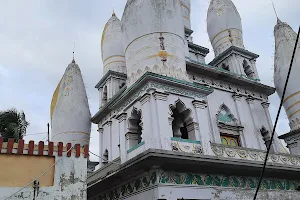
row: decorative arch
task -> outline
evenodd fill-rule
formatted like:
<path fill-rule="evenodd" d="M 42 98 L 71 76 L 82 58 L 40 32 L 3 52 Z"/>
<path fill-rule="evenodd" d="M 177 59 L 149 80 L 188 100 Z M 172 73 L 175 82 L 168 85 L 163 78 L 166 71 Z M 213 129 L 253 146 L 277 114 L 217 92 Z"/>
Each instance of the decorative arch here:
<path fill-rule="evenodd" d="M 128 119 L 128 127 L 127 140 L 129 140 L 129 148 L 131 148 L 137 145 L 142 142 L 142 132 L 143 128 L 142 117 L 142 111 L 137 109 L 134 106 Z"/>
<path fill-rule="evenodd" d="M 219 110 L 217 114 L 216 113 L 217 124 L 219 128 L 221 143 L 225 145 L 236 147 L 237 146 L 241 146 L 240 137 L 241 133 L 243 129 L 239 122 L 234 116 L 228 107 L 223 103 L 219 108 Z"/>
<path fill-rule="evenodd" d="M 176 137 L 184 139 L 191 139 L 195 140 L 196 139 L 195 128 L 195 124 L 193 121 L 192 114 L 192 110 L 186 107 L 184 103 L 179 99 L 173 104 L 169 105 L 170 113 L 170 125 L 172 125 L 173 135 L 173 137 Z"/>
<path fill-rule="evenodd" d="M 243 62 L 243 67 L 244 71 L 247 76 L 247 77 L 252 78 L 256 77 L 255 76 L 255 74 L 251 67 L 245 59 Z"/>

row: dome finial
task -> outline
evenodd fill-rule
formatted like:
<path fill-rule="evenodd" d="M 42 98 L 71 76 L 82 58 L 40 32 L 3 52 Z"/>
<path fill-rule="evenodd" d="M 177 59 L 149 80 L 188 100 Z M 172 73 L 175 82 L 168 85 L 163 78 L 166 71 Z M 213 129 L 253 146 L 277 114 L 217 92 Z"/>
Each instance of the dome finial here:
<path fill-rule="evenodd" d="M 277 19 L 277 22 L 280 21 L 278 17 L 277 11 L 276 10 L 275 5 L 273 1 L 274 0 L 271 0 L 274 11 Z"/>
<path fill-rule="evenodd" d="M 73 52 L 73 56 L 72 63 L 75 63 L 74 55 L 75 51 L 75 43 L 74 41 Z"/>
<path fill-rule="evenodd" d="M 114 5 L 113 7 L 113 11 L 112 16 L 115 16 Z"/>

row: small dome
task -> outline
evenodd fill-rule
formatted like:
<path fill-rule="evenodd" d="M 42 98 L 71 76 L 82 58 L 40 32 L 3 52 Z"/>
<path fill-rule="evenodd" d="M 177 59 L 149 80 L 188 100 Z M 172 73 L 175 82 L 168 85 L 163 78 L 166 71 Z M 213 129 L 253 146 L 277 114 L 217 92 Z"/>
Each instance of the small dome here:
<path fill-rule="evenodd" d="M 207 28 L 208 34 L 216 56 L 220 54 L 231 46 L 236 46 L 244 49 L 241 18 L 235 6 L 231 0 L 211 0 L 208 11 L 207 16 Z"/>
<path fill-rule="evenodd" d="M 124 73 L 126 73 L 125 57 L 122 42 L 122 40 L 121 23 L 114 13 L 113 13 L 111 18 L 108 21 L 105 26 L 103 31 L 101 43 L 101 47 L 103 66 L 104 74 L 108 71 L 110 70 L 119 72 Z"/>
<path fill-rule="evenodd" d="M 88 102 L 86 91 L 84 84 L 79 66 L 73 61 L 68 66 L 53 95 L 50 114 L 51 114 L 51 141 L 56 142 L 60 142 L 85 145 L 89 144 L 91 128 L 91 115 Z"/>
<path fill-rule="evenodd" d="M 283 91 L 289 68 L 294 48 L 296 42 L 297 36 L 296 32 L 286 23 L 281 22 L 278 18 L 278 21 L 274 29 L 275 43 L 275 50 L 274 73 L 274 83 L 278 94 L 281 99 Z M 295 129 L 300 128 L 300 96 L 299 85 L 300 63 L 300 51 L 296 51 L 295 57 L 293 63 L 292 69 L 287 88 L 283 105 L 285 109 L 290 122 L 291 130 Z"/>

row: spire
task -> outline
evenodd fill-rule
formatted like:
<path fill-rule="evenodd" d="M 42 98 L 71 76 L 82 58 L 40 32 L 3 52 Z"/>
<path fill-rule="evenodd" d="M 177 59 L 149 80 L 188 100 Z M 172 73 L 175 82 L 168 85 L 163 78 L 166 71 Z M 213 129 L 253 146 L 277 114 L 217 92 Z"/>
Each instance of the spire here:
<path fill-rule="evenodd" d="M 240 48 L 244 48 L 243 40 L 242 25 L 241 18 L 239 13 L 237 9 L 231 0 L 211 0 L 208 10 L 207 17 L 207 31 L 212 45 L 216 56 L 217 56 L 223 52 L 231 46 L 235 46 Z"/>
<path fill-rule="evenodd" d="M 112 16 L 116 16 L 115 13 L 114 8 L 113 6 L 113 11 Z"/>
<path fill-rule="evenodd" d="M 73 56 L 72 63 L 75 63 L 74 52 L 75 54 L 75 43 L 74 41 L 73 52 Z"/>

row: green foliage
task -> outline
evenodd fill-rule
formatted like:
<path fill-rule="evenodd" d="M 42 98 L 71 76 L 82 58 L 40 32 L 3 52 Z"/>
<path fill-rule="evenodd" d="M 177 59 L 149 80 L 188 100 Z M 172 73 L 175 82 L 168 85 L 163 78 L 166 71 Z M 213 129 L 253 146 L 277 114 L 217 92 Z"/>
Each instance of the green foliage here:
<path fill-rule="evenodd" d="M 26 134 L 26 130 L 29 124 L 30 123 L 26 121 L 26 119 L 25 115 L 23 111 L 19 112 L 15 109 L 11 109 L 4 111 L 0 111 L 0 132 L 4 140 L 5 141 L 6 141 L 10 138 L 14 138 L 16 142 L 20 139 L 22 139 L 25 134 Z"/>

